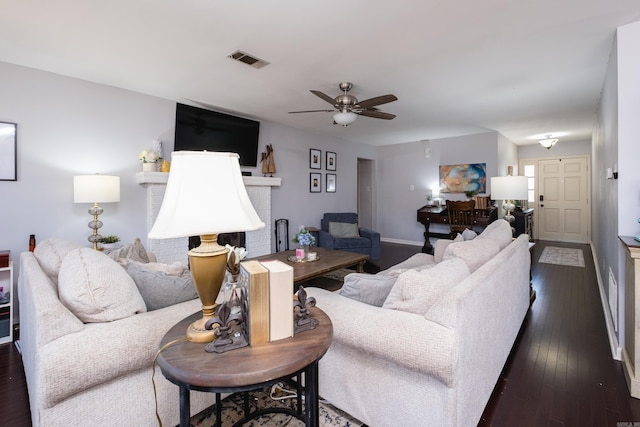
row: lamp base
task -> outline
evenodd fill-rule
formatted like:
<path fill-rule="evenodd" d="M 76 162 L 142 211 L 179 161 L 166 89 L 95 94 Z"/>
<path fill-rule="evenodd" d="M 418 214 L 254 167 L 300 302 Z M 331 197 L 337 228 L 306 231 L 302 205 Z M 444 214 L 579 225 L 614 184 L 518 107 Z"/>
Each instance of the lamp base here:
<path fill-rule="evenodd" d="M 203 317 L 190 325 L 187 329 L 187 337 L 193 342 L 205 343 L 213 341 L 215 337 L 215 329 L 207 330 L 204 325 L 207 321 L 215 316 L 216 305 L 215 301 L 220 291 L 226 270 L 228 249 L 217 244 L 217 234 L 199 236 L 201 239 L 201 245 L 188 252 L 191 272 L 195 287 L 202 304 L 202 309 Z"/>

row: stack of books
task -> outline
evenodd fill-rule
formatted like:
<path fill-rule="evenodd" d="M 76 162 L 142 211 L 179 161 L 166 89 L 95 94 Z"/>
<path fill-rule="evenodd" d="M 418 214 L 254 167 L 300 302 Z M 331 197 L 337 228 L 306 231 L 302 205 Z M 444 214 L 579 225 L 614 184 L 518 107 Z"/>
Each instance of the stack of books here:
<path fill-rule="evenodd" d="M 253 260 L 240 262 L 242 286 L 246 295 L 246 308 L 247 313 L 245 325 L 245 330 L 249 344 L 252 346 L 287 338 L 292 337 L 294 332 L 293 293 L 293 267 L 277 260 L 260 262 Z"/>

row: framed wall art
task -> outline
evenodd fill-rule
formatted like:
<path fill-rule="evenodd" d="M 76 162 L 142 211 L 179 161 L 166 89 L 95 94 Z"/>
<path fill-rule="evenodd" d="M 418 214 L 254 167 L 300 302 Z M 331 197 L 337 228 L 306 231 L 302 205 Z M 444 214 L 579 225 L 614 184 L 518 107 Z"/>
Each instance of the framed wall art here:
<path fill-rule="evenodd" d="M 486 163 L 477 163 L 475 164 L 439 165 L 440 188 L 440 192 L 449 193 L 463 193 L 465 192 L 486 193 Z"/>
<path fill-rule="evenodd" d="M 321 169 L 321 150 L 311 149 L 310 150 L 310 168 L 313 169 Z"/>
<path fill-rule="evenodd" d="M 331 174 L 327 173 L 326 176 L 326 192 L 329 193 L 335 193 L 336 191 L 336 174 Z"/>
<path fill-rule="evenodd" d="M 320 193 L 321 191 L 321 173 L 310 173 L 310 192 L 313 193 Z"/>
<path fill-rule="evenodd" d="M 0 181 L 17 181 L 17 123 L 0 122 Z"/>
<path fill-rule="evenodd" d="M 331 152 L 327 151 L 326 154 L 326 170 L 332 171 L 336 171 L 336 160 L 337 162 L 336 154 L 335 152 Z"/>

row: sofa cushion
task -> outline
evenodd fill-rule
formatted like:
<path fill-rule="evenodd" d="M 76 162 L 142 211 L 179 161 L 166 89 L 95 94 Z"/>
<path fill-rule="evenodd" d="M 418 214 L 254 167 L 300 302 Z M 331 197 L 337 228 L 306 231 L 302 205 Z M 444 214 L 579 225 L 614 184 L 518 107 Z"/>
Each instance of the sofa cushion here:
<path fill-rule="evenodd" d="M 409 269 L 420 269 L 425 267 L 434 265 L 434 256 L 432 255 L 421 253 L 416 253 L 407 259 L 385 270 L 379 272 L 378 275 L 398 275 L 403 272 Z"/>
<path fill-rule="evenodd" d="M 477 238 L 473 240 L 450 244 L 445 251 L 443 256 L 443 260 L 454 258 L 460 258 L 464 260 L 469 270 L 473 272 L 492 258 L 499 253 L 500 249 L 498 242 L 491 239 L 479 239 Z"/>
<path fill-rule="evenodd" d="M 337 292 L 341 295 L 370 305 L 381 307 L 386 299 L 390 291 L 394 285 L 398 276 L 394 275 L 369 274 L 363 273 L 352 273 L 345 276 L 343 287 Z"/>
<path fill-rule="evenodd" d="M 97 322 L 108 322 L 124 318 L 146 311 L 145 304 L 133 280 L 119 264 L 101 252 L 88 248 L 80 248 L 70 251 L 64 259 L 60 268 L 58 287 L 59 297 L 63 304 L 81 320 L 86 323 Z"/>
<path fill-rule="evenodd" d="M 179 275 L 171 274 L 177 271 L 178 267 L 174 264 L 169 265 L 165 264 L 151 263 L 147 264 L 136 262 L 128 262 L 126 265 L 126 271 L 134 281 L 144 301 L 148 312 L 189 300 L 199 297 L 194 286 L 189 269 L 183 269 Z"/>
<path fill-rule="evenodd" d="M 461 235 L 465 241 L 468 240 L 473 240 L 476 236 L 477 238 L 477 233 L 474 231 L 470 229 L 465 229 L 461 234 Z"/>
<path fill-rule="evenodd" d="M 81 245 L 77 243 L 56 238 L 51 238 L 43 241 L 37 245 L 33 253 L 40 266 L 45 273 L 54 284 L 58 284 L 58 277 L 61 265 L 64 258 L 70 251 L 81 247 Z"/>
<path fill-rule="evenodd" d="M 384 303 L 383 308 L 399 310 L 423 315 L 451 288 L 471 274 L 464 260 L 457 258 L 452 258 L 441 262 L 429 269 L 421 271 L 409 270 L 399 276 Z"/>
<path fill-rule="evenodd" d="M 512 242 L 513 238 L 513 232 L 509 223 L 503 219 L 499 219 L 494 221 L 485 228 L 485 230 L 480 233 L 477 238 L 482 239 L 488 239 L 495 240 L 499 245 L 500 250 L 504 249 L 507 246 Z"/>
<path fill-rule="evenodd" d="M 435 242 L 434 249 L 434 263 L 438 263 L 442 261 L 444 253 L 446 249 L 451 243 L 456 242 L 462 242 L 465 240 L 459 232 L 453 240 L 443 239 L 439 239 Z"/>
<path fill-rule="evenodd" d="M 329 222 L 328 230 L 331 235 L 336 238 L 351 238 L 360 237 L 359 231 L 357 223 L 331 222 Z"/>

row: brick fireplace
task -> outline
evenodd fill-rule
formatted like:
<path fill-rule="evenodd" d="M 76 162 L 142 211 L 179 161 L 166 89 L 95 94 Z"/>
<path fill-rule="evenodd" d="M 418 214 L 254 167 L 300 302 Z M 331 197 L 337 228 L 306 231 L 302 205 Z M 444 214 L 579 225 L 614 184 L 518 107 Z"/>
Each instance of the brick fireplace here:
<path fill-rule="evenodd" d="M 272 236 L 273 227 L 271 213 L 271 193 L 272 187 L 281 185 L 281 178 L 254 177 L 244 176 L 243 180 L 249 197 L 260 219 L 265 223 L 265 227 L 258 230 L 246 232 L 245 237 L 248 256 L 253 257 L 272 253 Z M 146 200 L 147 232 L 152 228 L 160 208 L 166 187 L 168 173 L 156 172 L 137 172 L 136 177 L 137 183 L 146 187 Z M 148 249 L 156 254 L 158 262 L 169 263 L 177 261 L 187 264 L 188 237 L 175 239 L 149 239 L 146 245 Z"/>

